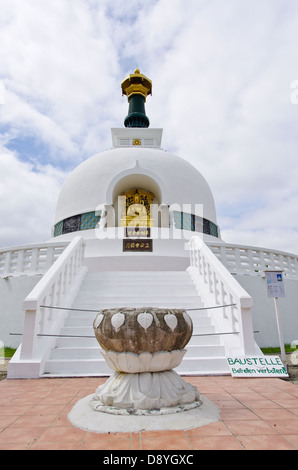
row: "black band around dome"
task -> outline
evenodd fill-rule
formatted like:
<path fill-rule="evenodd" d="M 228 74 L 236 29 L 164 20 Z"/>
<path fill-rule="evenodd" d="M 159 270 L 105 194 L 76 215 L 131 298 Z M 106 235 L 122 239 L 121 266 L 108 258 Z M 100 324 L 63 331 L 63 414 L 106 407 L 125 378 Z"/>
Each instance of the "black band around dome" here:
<path fill-rule="evenodd" d="M 214 223 L 202 217 L 184 212 L 174 211 L 173 213 L 174 227 L 177 229 L 187 230 L 213 236 L 219 239 L 219 227 Z M 53 237 L 61 236 L 68 233 L 86 230 L 97 229 L 100 216 L 95 215 L 94 211 L 77 215 L 67 218 L 55 224 Z"/>

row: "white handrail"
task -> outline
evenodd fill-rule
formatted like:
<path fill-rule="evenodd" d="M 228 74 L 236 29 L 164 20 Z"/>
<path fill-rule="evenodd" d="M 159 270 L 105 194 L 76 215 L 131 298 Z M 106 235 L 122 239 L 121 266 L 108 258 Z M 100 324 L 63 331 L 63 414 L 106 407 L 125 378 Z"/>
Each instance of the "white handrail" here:
<path fill-rule="evenodd" d="M 256 276 L 263 276 L 266 269 L 283 270 L 285 278 L 292 279 L 298 279 L 298 255 L 281 251 L 273 250 L 260 247 L 240 245 L 230 244 L 222 242 L 218 243 L 214 242 L 207 242 L 207 244 L 212 251 L 230 272 L 234 274 Z"/>
<path fill-rule="evenodd" d="M 41 305 L 56 306 L 71 306 L 80 284 L 87 270 L 83 265 L 84 251 L 84 241 L 82 237 L 75 237 L 34 288 L 24 301 L 23 305 L 25 312 L 23 339 L 20 349 L 20 360 L 40 360 L 48 346 L 49 341 L 46 338 L 38 337 L 38 334 L 50 333 L 54 334 L 58 332 L 64 319 L 64 315 L 60 313 L 58 314 L 52 309 L 41 307 Z"/>
<path fill-rule="evenodd" d="M 7 248 L 2 248 L 0 251 L 0 277 L 17 276 L 25 274 L 29 275 L 45 273 L 61 254 L 68 244 L 68 242 L 61 243 L 49 242 L 47 243 L 33 244 L 22 246 L 18 246 Z"/>
<path fill-rule="evenodd" d="M 233 340 L 229 339 L 230 346 L 237 350 L 245 355 L 255 354 L 255 344 L 252 323 L 252 315 L 251 310 L 253 303 L 253 299 L 243 288 L 224 266 L 200 237 L 193 237 L 188 244 L 190 252 L 190 266 L 189 271 L 200 295 L 205 305 L 227 305 L 236 304 L 235 306 L 225 307 L 216 310 L 214 317 L 217 324 L 221 331 L 231 331 L 235 332 L 235 336 Z"/>

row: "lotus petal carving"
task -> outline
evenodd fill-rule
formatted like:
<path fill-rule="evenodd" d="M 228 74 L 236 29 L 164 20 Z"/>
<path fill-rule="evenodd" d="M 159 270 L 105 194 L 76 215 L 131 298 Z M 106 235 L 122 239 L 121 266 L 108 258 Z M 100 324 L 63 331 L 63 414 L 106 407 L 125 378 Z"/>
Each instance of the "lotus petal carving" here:
<path fill-rule="evenodd" d="M 171 329 L 173 331 L 174 331 L 178 323 L 177 317 L 173 314 L 168 314 L 164 316 L 164 319 L 166 323 Z"/>
<path fill-rule="evenodd" d="M 111 323 L 114 329 L 115 329 L 117 333 L 123 324 L 124 324 L 125 320 L 125 315 L 122 313 L 117 313 L 111 317 Z"/>
<path fill-rule="evenodd" d="M 118 353 L 114 351 L 106 351 L 102 350 L 100 351 L 108 365 L 114 370 L 119 372 L 132 373 L 157 372 L 172 369 L 179 366 L 187 350 L 183 349 L 184 350 L 175 350 L 170 352 L 166 351 L 161 351 L 153 354 L 147 353 L 136 354 L 128 352 Z"/>
<path fill-rule="evenodd" d="M 94 321 L 93 326 L 94 328 L 98 328 L 102 321 L 104 317 L 104 315 L 102 314 L 98 314 Z"/>
<path fill-rule="evenodd" d="M 153 321 L 153 317 L 152 314 L 148 313 L 149 312 L 146 312 L 139 314 L 137 318 L 138 323 L 145 329 L 145 331 L 150 327 Z"/>

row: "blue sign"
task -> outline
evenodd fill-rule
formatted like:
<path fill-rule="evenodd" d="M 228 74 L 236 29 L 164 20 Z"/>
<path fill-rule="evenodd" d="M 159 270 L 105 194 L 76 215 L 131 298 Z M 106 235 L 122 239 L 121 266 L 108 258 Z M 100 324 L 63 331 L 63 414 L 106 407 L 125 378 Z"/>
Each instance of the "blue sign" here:
<path fill-rule="evenodd" d="M 266 278 L 267 284 L 267 289 L 268 297 L 270 298 L 274 298 L 285 297 L 284 283 L 283 282 L 282 272 L 272 271 L 265 271 Z"/>

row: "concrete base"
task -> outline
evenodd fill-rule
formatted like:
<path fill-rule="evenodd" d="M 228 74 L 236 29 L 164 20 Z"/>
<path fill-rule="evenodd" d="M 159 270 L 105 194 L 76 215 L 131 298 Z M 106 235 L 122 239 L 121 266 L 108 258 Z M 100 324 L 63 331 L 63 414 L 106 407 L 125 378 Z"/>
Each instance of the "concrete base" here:
<path fill-rule="evenodd" d="M 107 433 L 136 432 L 152 430 L 185 430 L 203 426 L 219 420 L 220 416 L 220 409 L 207 398 L 201 395 L 201 406 L 193 409 L 175 414 L 147 416 L 122 416 L 102 413 L 91 408 L 90 403 L 94 395 L 91 394 L 78 401 L 67 416 L 72 425 L 86 431 L 101 433 Z"/>

